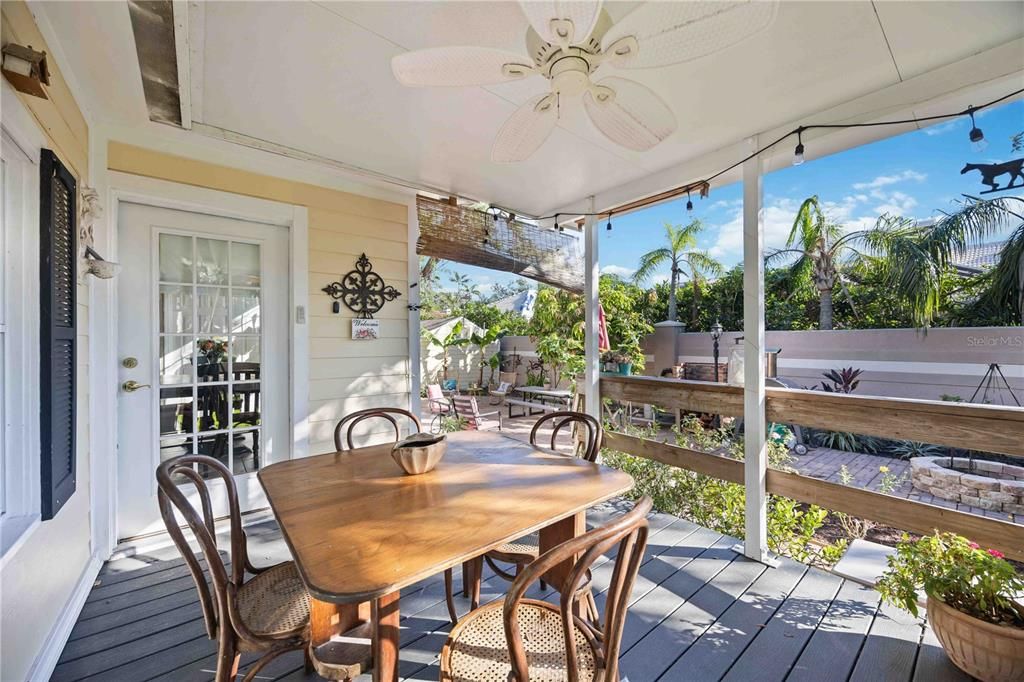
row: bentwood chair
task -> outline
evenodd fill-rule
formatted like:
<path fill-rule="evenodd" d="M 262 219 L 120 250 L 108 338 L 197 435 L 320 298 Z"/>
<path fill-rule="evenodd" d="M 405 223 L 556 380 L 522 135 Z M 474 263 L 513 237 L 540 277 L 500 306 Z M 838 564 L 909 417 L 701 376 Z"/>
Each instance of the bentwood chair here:
<path fill-rule="evenodd" d="M 645 496 L 633 509 L 610 523 L 567 541 L 547 552 L 526 567 L 513 583 L 504 600 L 492 602 L 469 613 L 453 629 L 442 650 L 440 660 L 441 682 L 472 682 L 549 680 L 617 682 L 621 638 L 630 597 L 646 545 L 648 533 L 647 515 L 652 507 L 652 500 Z M 618 550 L 608 591 L 604 618 L 596 617 L 591 623 L 577 615 L 583 599 L 590 595 L 588 580 L 591 566 L 598 557 L 617 546 Z M 523 597 L 529 587 L 554 566 L 578 556 L 564 583 L 558 586 L 562 595 L 559 605 Z"/>
<path fill-rule="evenodd" d="M 218 640 L 216 682 L 235 680 L 241 652 L 260 652 L 264 653 L 243 678 L 243 682 L 252 681 L 261 669 L 278 656 L 291 650 L 308 650 L 310 608 L 308 595 L 294 563 L 289 561 L 264 568 L 254 567 L 249 558 L 233 476 L 224 464 L 213 458 L 201 455 L 187 455 L 165 461 L 157 468 L 158 500 L 161 515 L 169 534 L 183 557 L 198 590 L 208 638 Z M 226 490 L 230 517 L 230 567 L 226 566 L 218 549 L 214 523 L 214 514 L 207 482 L 194 466 L 199 464 L 206 474 L 222 479 Z M 175 516 L 176 511 L 191 531 L 208 568 L 209 583 L 197 555 L 188 542 Z M 202 509 L 199 514 L 177 484 L 190 481 L 197 489 Z M 307 652 L 307 670 L 311 669 Z M 253 575 L 246 581 L 246 572 Z"/>
<path fill-rule="evenodd" d="M 355 427 L 365 421 L 373 419 L 383 419 L 389 422 L 393 428 L 396 442 L 402 437 L 398 421 L 395 417 L 404 417 L 411 421 L 417 433 L 421 431 L 421 421 L 410 412 L 401 408 L 383 407 L 365 409 L 345 416 L 337 423 L 334 434 L 335 447 L 339 452 L 344 450 L 342 436 L 347 431 L 345 442 L 350 450 L 354 448 L 352 435 Z M 454 603 L 453 592 L 453 573 L 451 568 L 445 570 L 444 575 L 447 607 L 452 624 L 457 623 L 457 616 Z"/>
<path fill-rule="evenodd" d="M 473 609 L 478 608 L 484 560 L 497 576 L 514 581 L 523 568 L 539 556 L 539 535 L 533 534 L 499 546 L 465 563 L 463 574 L 463 595 L 469 597 Z M 595 463 L 603 440 L 603 430 L 598 420 L 587 414 L 573 411 L 558 411 L 543 415 L 533 426 L 530 436 L 530 444 L 537 447 L 539 430 L 550 421 L 553 427 L 550 442 L 551 449 L 555 449 L 558 434 L 566 426 L 575 426 L 574 455 Z M 495 562 L 511 564 L 515 567 L 514 573 L 509 572 Z M 546 587 L 542 578 L 540 582 L 542 588 Z"/>
<path fill-rule="evenodd" d="M 559 433 L 565 426 L 573 426 L 575 433 L 573 440 L 574 455 L 595 463 L 603 441 L 603 428 L 596 418 L 584 413 L 568 411 L 557 411 L 545 415 L 536 421 L 530 433 L 530 444 L 537 447 L 539 430 L 546 424 L 551 423 L 552 427 L 550 446 L 553 451 L 556 447 L 556 440 Z M 485 560 L 495 573 L 508 580 L 513 580 L 522 568 L 537 558 L 539 551 L 539 539 L 535 534 L 500 546 L 486 553 Z M 516 566 L 516 575 L 510 574 L 496 565 L 495 560 Z"/>
<path fill-rule="evenodd" d="M 345 450 L 344 444 L 347 444 L 347 449 L 354 449 L 353 436 L 354 429 L 362 422 L 377 419 L 383 419 L 389 422 L 393 429 L 396 442 L 401 439 L 401 431 L 397 417 L 406 418 L 411 421 L 417 433 L 421 431 L 421 423 L 415 415 L 405 409 L 393 407 L 378 407 L 365 409 L 346 415 L 337 423 L 334 433 L 334 441 L 337 452 Z M 341 439 L 344 434 L 346 436 L 345 440 Z"/>

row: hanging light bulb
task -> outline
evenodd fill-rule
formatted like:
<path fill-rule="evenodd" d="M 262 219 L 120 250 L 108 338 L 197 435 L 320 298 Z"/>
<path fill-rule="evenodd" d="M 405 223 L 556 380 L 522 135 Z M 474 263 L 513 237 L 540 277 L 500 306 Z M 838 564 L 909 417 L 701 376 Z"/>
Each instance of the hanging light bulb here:
<path fill-rule="evenodd" d="M 802 128 L 797 130 L 798 139 L 798 143 L 795 149 L 793 162 L 792 166 L 798 166 L 804 164 L 804 146 L 802 142 Z"/>
<path fill-rule="evenodd" d="M 612 230 L 611 214 L 609 212 L 608 220 L 606 226 L 606 232 L 611 232 Z"/>
<path fill-rule="evenodd" d="M 973 106 L 969 110 L 969 114 L 971 119 L 972 127 L 969 133 L 969 137 L 972 148 L 975 152 L 982 152 L 987 148 L 988 144 L 981 129 L 975 124 L 974 111 Z"/>
<path fill-rule="evenodd" d="M 693 208 L 693 203 L 690 196 L 690 192 L 688 189 L 687 194 L 688 200 L 686 205 L 686 209 L 688 212 L 692 212 Z"/>

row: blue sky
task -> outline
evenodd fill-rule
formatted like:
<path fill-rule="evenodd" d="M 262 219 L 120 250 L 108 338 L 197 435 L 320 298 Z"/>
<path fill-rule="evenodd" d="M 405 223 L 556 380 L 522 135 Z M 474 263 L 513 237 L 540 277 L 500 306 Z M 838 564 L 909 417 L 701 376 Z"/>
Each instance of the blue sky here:
<path fill-rule="evenodd" d="M 783 246 L 795 213 L 804 198 L 817 194 L 831 216 L 851 229 L 870 226 L 882 212 L 921 220 L 955 208 L 963 193 L 977 194 L 982 188 L 977 171 L 960 175 L 964 163 L 988 163 L 1008 160 L 1023 154 L 1011 154 L 1010 137 L 1024 130 L 1024 102 L 1019 101 L 981 112 L 976 122 L 983 130 L 989 147 L 980 153 L 973 150 L 968 139 L 970 119 L 960 118 L 774 172 L 764 178 L 765 240 L 767 248 Z M 728 268 L 742 260 L 741 184 L 715 188 L 704 201 L 694 197 L 694 211 L 687 214 L 684 198 L 614 219 L 611 234 L 601 228 L 600 257 L 602 271 L 629 277 L 642 254 L 661 245 L 664 220 L 682 224 L 698 218 L 706 225 L 699 245 Z M 485 294 L 495 282 L 510 282 L 515 276 L 452 263 L 446 269 L 470 275 Z M 667 279 L 667 268 L 650 280 Z"/>

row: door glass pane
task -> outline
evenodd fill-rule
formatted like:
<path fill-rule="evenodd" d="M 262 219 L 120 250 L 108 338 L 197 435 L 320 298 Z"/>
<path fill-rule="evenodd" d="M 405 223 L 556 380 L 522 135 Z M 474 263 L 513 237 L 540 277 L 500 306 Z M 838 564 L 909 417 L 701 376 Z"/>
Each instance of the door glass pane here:
<path fill-rule="evenodd" d="M 193 336 L 164 336 L 159 339 L 160 354 L 158 362 L 159 368 L 160 383 L 165 385 L 172 384 L 191 384 L 193 379 L 193 360 L 192 356 L 194 347 Z"/>
<path fill-rule="evenodd" d="M 259 426 L 261 421 L 260 408 L 260 383 L 254 383 L 233 384 L 232 401 L 232 428 L 239 428 Z"/>
<path fill-rule="evenodd" d="M 160 433 L 161 437 L 170 435 L 191 433 L 193 429 L 193 399 L 191 386 L 180 386 L 160 389 L 159 415 Z"/>
<path fill-rule="evenodd" d="M 191 237 L 167 234 L 160 234 L 159 240 L 160 281 L 167 282 L 193 283 L 193 253 Z"/>
<path fill-rule="evenodd" d="M 232 242 L 230 251 L 231 255 L 231 284 L 238 286 L 259 287 L 261 283 L 260 276 L 260 245 Z"/>
<path fill-rule="evenodd" d="M 199 383 L 220 382 L 228 382 L 228 342 L 226 337 L 205 337 L 197 340 L 197 367 L 198 379 Z"/>
<path fill-rule="evenodd" d="M 160 277 L 157 332 L 160 339 L 160 389 L 158 405 L 162 459 L 189 452 L 214 457 L 237 475 L 256 471 L 263 460 L 261 353 L 262 331 L 261 246 L 200 237 L 160 235 Z M 216 477 L 211 468 L 197 465 L 197 471 L 206 478 Z"/>
<path fill-rule="evenodd" d="M 196 443 L 196 452 L 216 459 L 230 469 L 229 434 L 225 433 L 207 434 L 197 436 Z M 216 478 L 217 476 L 211 468 L 200 464 L 199 470 L 203 478 Z"/>
<path fill-rule="evenodd" d="M 197 238 L 196 242 L 197 256 L 197 283 L 202 284 L 228 284 L 228 241 L 201 238 Z"/>
<path fill-rule="evenodd" d="M 260 358 L 260 337 L 240 337 L 234 336 L 231 343 L 231 352 L 233 364 L 233 373 L 235 380 L 251 380 L 260 378 L 259 368 Z"/>
<path fill-rule="evenodd" d="M 235 432 L 232 439 L 233 474 L 241 474 L 257 471 L 261 462 L 261 433 L 259 429 L 242 432 Z"/>
<path fill-rule="evenodd" d="M 218 385 L 212 386 L 200 385 L 197 390 L 197 427 L 199 431 L 210 431 L 228 429 L 230 411 L 229 398 L 229 387 L 225 385 Z"/>
<path fill-rule="evenodd" d="M 229 290 L 225 287 L 197 287 L 197 310 L 198 330 L 200 334 L 225 334 L 228 330 L 228 302 Z"/>
<path fill-rule="evenodd" d="M 192 454 L 193 450 L 192 445 L 192 439 L 188 437 L 169 437 L 160 440 L 160 463 L 173 458 L 185 455 Z M 176 484 L 180 484 L 190 482 L 190 479 L 180 474 L 176 474 L 172 479 Z"/>
<path fill-rule="evenodd" d="M 231 296 L 231 309 L 230 316 L 232 333 L 258 334 L 260 330 L 260 319 L 261 315 L 259 290 L 255 289 L 251 290 L 233 288 Z"/>
<path fill-rule="evenodd" d="M 191 333 L 193 326 L 193 305 L 192 298 L 193 288 L 189 286 L 161 285 L 159 289 L 158 309 L 159 321 L 159 332 L 164 333 Z"/>

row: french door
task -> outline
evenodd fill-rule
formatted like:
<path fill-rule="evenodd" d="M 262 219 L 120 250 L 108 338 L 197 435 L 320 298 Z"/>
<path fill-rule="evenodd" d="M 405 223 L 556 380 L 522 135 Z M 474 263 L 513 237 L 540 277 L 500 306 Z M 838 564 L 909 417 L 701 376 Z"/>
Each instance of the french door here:
<path fill-rule="evenodd" d="M 289 391 L 287 314 L 288 294 L 288 237 L 286 228 L 202 214 L 122 202 L 119 217 L 119 251 L 123 269 L 118 278 L 119 371 L 118 534 L 123 539 L 163 530 L 156 501 L 155 470 L 159 463 L 183 454 L 202 454 L 218 460 L 234 474 L 243 511 L 264 507 L 267 503 L 255 473 L 269 462 L 288 458 Z M 227 514 L 226 500 L 220 481 L 210 480 L 217 514 Z M 199 466 L 199 474 L 212 479 L 211 467 Z"/>

